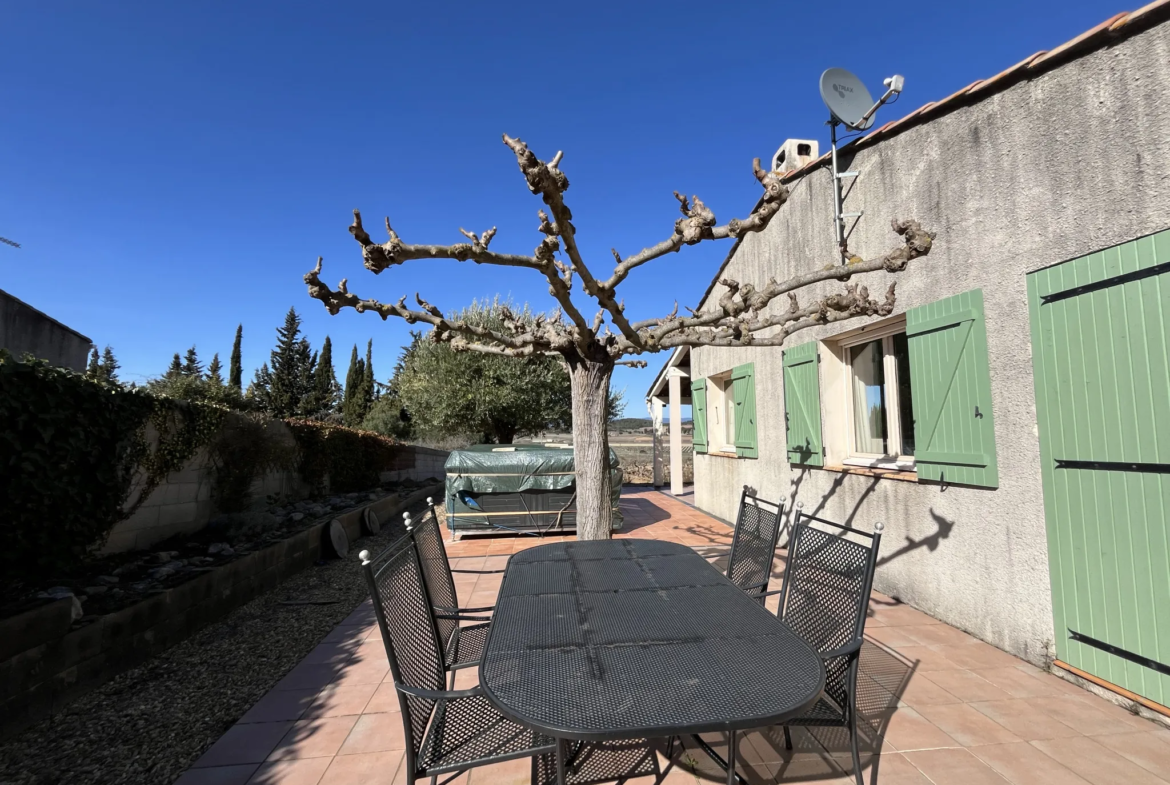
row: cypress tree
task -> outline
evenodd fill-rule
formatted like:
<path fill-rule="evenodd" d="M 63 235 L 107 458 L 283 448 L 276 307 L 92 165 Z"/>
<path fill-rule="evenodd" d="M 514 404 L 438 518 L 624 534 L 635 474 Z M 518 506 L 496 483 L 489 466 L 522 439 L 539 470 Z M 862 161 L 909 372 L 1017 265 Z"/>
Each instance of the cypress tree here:
<path fill-rule="evenodd" d="M 95 346 L 91 351 L 85 375 L 88 379 L 95 381 L 100 381 L 101 371 L 99 361 L 99 355 Z"/>
<path fill-rule="evenodd" d="M 175 378 L 183 375 L 183 365 L 179 354 L 175 353 L 168 369 L 163 378 Z"/>
<path fill-rule="evenodd" d="M 196 346 L 192 346 L 186 353 L 184 361 L 181 370 L 182 375 L 193 378 L 197 378 L 202 376 L 203 368 L 197 357 Z"/>
<path fill-rule="evenodd" d="M 108 345 L 103 349 L 100 371 L 101 378 L 105 383 L 114 384 L 118 382 L 117 370 L 120 366 L 115 357 L 111 347 Z"/>
<path fill-rule="evenodd" d="M 242 341 L 242 324 L 239 324 L 236 332 L 230 359 L 228 382 L 229 386 L 233 387 L 237 390 L 242 390 L 242 384 L 241 343 Z"/>
<path fill-rule="evenodd" d="M 363 361 L 359 359 L 356 343 L 352 350 L 349 368 L 347 372 L 343 404 L 343 420 L 345 424 L 352 427 L 360 424 L 364 416 L 361 403 L 363 396 L 364 379 L 365 374 Z"/>
<path fill-rule="evenodd" d="M 362 420 L 368 414 L 376 397 L 374 375 L 372 363 L 372 337 L 368 342 L 364 367 L 362 395 Z"/>
<path fill-rule="evenodd" d="M 339 388 L 332 362 L 331 337 L 326 336 L 320 353 L 316 361 L 313 384 L 312 408 L 309 414 L 316 416 L 321 416 L 334 412 L 337 408 L 339 393 Z"/>
<path fill-rule="evenodd" d="M 207 381 L 217 387 L 221 387 L 225 384 L 221 373 L 222 368 L 217 352 L 215 353 L 212 360 L 208 366 L 207 373 Z"/>
<path fill-rule="evenodd" d="M 278 341 L 270 356 L 270 362 L 257 372 L 253 387 L 255 397 L 261 408 L 273 416 L 283 418 L 302 414 L 312 391 L 312 357 L 309 342 L 300 336 L 300 318 L 293 307 L 289 309 L 283 326 L 278 329 Z"/>

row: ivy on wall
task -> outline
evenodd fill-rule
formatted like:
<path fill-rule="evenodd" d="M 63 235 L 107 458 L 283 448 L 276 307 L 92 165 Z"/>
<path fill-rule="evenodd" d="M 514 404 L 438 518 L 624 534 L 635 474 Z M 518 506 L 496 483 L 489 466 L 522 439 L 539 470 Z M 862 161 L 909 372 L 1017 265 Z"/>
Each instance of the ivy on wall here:
<path fill-rule="evenodd" d="M 17 360 L 0 349 L 0 571 L 6 584 L 67 574 L 104 543 L 114 525 L 132 515 L 168 475 L 181 469 L 205 447 L 213 473 L 212 494 L 219 511 L 242 511 L 248 506 L 253 481 L 267 471 L 296 469 L 315 493 L 360 491 L 378 486 L 381 471 L 393 468 L 398 444 L 389 437 L 309 420 L 277 421 L 261 415 L 233 413 L 217 405 L 176 400 L 93 380 L 35 359 Z"/>
<path fill-rule="evenodd" d="M 0 516 L 0 570 L 10 579 L 68 570 L 103 543 L 113 525 L 131 515 L 169 473 L 181 467 L 217 430 L 226 411 L 215 407 L 174 401 L 87 379 L 82 375 L 35 360 L 19 361 L 0 349 L 0 471 L 0 493 L 4 514 Z"/>
<path fill-rule="evenodd" d="M 311 420 L 290 419 L 285 421 L 296 440 L 299 451 L 299 466 L 301 477 L 317 495 L 327 492 L 340 493 L 364 490 L 378 485 L 381 472 L 393 468 L 398 445 L 393 439 L 373 432 L 361 431 Z"/>

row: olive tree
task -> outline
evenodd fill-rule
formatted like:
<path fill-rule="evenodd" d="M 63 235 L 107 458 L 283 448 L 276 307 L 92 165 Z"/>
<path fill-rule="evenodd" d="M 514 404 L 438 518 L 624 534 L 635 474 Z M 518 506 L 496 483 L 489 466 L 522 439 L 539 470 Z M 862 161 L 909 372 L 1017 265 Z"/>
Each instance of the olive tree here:
<path fill-rule="evenodd" d="M 344 278 L 335 290 L 321 282 L 322 260 L 304 276 L 310 296 L 321 301 L 332 315 L 344 308 L 431 325 L 430 338 L 457 350 L 518 357 L 553 355 L 563 358 L 570 373 L 578 516 L 577 531 L 579 539 L 608 539 L 611 530 L 610 477 L 608 470 L 607 405 L 611 375 L 616 364 L 645 365 L 637 356 L 684 346 L 779 346 L 799 330 L 862 316 L 889 315 L 895 304 L 895 287 L 892 283 L 881 301 L 870 298 L 867 287 L 848 282 L 840 292 L 800 305 L 796 292 L 817 283 L 880 270 L 900 273 L 910 261 L 929 253 L 933 236 L 913 220 L 893 220 L 892 228 L 903 243 L 881 256 L 849 264 L 822 266 L 779 283 L 774 278 L 760 286 L 724 278 L 725 294 L 707 307 L 680 317 L 678 307 L 663 317 L 630 322 L 616 290 L 634 269 L 689 245 L 761 232 L 786 202 L 789 193 L 779 173 L 764 170 L 756 158 L 752 168 L 764 194 L 748 217 L 718 225 L 714 213 L 697 196 L 689 199 L 675 191 L 682 215 L 666 238 L 624 258 L 612 249 L 615 265 L 608 277 L 598 278 L 578 248 L 571 212 L 563 197 L 570 183 L 560 168 L 561 151 L 546 162 L 537 158 L 523 141 L 503 135 L 503 143 L 513 152 L 530 191 L 541 198 L 548 211 L 538 210 L 540 241 L 531 255 L 491 251 L 495 227 L 480 234 L 460 229 L 467 241 L 451 245 L 405 243 L 386 219 L 387 241 L 376 244 L 364 228 L 359 210 L 349 230 L 361 247 L 364 265 L 373 274 L 415 260 L 446 260 L 531 269 L 544 276 L 559 309 L 551 316 L 526 322 L 507 313 L 497 329 L 449 316 L 416 293 L 414 308 L 404 296 L 395 303 L 362 298 L 350 292 Z M 574 282 L 600 309 L 590 319 L 571 296 Z M 772 301 L 787 294 L 788 307 L 771 307 Z"/>

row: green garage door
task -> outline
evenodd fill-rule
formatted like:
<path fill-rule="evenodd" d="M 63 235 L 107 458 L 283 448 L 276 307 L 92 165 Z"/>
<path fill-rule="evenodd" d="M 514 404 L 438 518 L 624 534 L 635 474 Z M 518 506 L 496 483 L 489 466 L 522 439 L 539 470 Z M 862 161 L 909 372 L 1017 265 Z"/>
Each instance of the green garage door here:
<path fill-rule="evenodd" d="M 1028 286 L 1047 534 L 1053 596 L 1057 657 L 1064 662 L 1165 706 L 1170 701 L 1170 345 L 1170 230 L 1030 274 Z"/>

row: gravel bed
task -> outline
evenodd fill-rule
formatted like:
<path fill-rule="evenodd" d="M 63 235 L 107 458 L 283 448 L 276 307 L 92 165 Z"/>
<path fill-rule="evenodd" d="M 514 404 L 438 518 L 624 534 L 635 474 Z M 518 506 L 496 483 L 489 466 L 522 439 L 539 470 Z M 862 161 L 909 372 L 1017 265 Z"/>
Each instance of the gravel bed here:
<path fill-rule="evenodd" d="M 0 785 L 87 785 L 91 783 L 125 783 L 169 785 L 368 596 L 357 553 L 366 548 L 377 553 L 405 531 L 400 519 L 384 523 L 380 534 L 353 542 L 348 557 L 313 566 L 139 667 L 122 674 L 65 707 L 61 713 L 0 744 Z M 333 604 L 280 604 L 289 600 L 338 600 Z M 416 519 L 426 508 L 422 501 L 410 510 Z"/>

